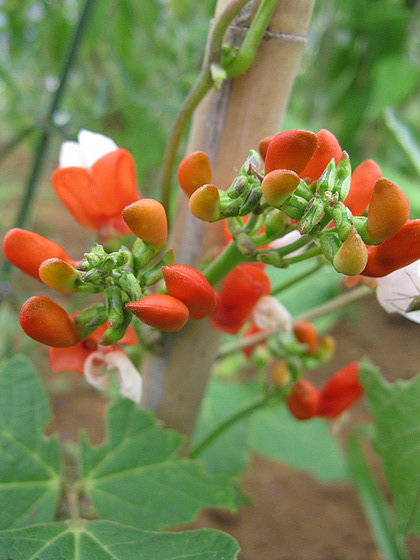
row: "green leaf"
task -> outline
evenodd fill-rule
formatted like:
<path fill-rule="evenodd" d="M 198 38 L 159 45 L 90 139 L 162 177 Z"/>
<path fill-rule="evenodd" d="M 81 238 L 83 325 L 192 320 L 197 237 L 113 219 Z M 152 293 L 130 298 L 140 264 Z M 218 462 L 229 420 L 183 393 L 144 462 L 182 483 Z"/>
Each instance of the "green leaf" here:
<path fill-rule="evenodd" d="M 361 364 L 359 378 L 365 389 L 368 405 L 375 422 L 375 436 L 373 443 L 376 450 L 382 457 L 385 476 L 391 492 L 393 501 L 396 529 L 400 535 L 415 532 L 420 535 L 420 374 L 408 381 L 398 381 L 391 384 L 382 378 L 378 369 L 365 360 Z"/>
<path fill-rule="evenodd" d="M 139 560 L 180 560 L 231 560 L 236 559 L 239 547 L 232 537 L 215 530 L 203 530 L 175 533 L 158 533 L 141 530 L 106 521 L 59 523 L 32 526 L 24 529 L 4 531 L 0 532 L 0 558 L 5 559 L 12 556 L 13 560 L 56 560 L 61 557 L 70 560 Z"/>
<path fill-rule="evenodd" d="M 336 440 L 329 430 L 329 424 L 323 420 L 317 419 L 302 422 L 294 419 L 288 412 L 283 404 L 276 404 L 257 411 L 227 429 L 218 439 L 213 442 L 199 455 L 210 472 L 229 474 L 238 474 L 247 464 L 250 448 L 261 454 L 299 469 L 307 471 L 324 480 L 337 480 L 346 478 L 347 474 L 344 460 Z M 212 431 L 225 420 L 263 396 L 261 389 L 255 384 L 242 385 L 212 381 L 207 392 L 200 415 L 193 448 L 197 445 Z"/>
<path fill-rule="evenodd" d="M 49 407 L 31 364 L 24 356 L 16 356 L 7 363 L 0 372 L 0 503 L 8 506 L 0 508 L 0 528 L 22 527 L 30 524 L 48 522 L 54 517 L 60 485 L 60 459 L 57 438 L 46 440 L 43 436 L 43 429 L 50 416 Z"/>
<path fill-rule="evenodd" d="M 139 410 L 134 403 L 121 399 L 110 407 L 108 420 L 109 430 L 109 440 L 101 447 L 92 447 L 83 437 L 82 442 L 82 465 L 85 489 L 92 500 L 101 518 L 113 520 L 144 529 L 155 530 L 186 522 L 192 520 L 200 509 L 206 507 L 225 507 L 234 511 L 242 500 L 241 494 L 236 484 L 224 478 L 215 478 L 203 472 L 201 462 L 182 459 L 176 455 L 183 441 L 180 435 L 172 431 L 166 431 L 158 426 L 149 412 Z"/>
<path fill-rule="evenodd" d="M 329 423 L 320 419 L 314 419 L 303 421 L 299 421 L 293 418 L 282 403 L 256 413 L 252 427 L 252 431 L 250 443 L 258 453 L 285 463 L 291 466 L 308 472 L 324 480 L 332 481 L 348 478 L 344 459 L 336 439 L 329 430 Z"/>

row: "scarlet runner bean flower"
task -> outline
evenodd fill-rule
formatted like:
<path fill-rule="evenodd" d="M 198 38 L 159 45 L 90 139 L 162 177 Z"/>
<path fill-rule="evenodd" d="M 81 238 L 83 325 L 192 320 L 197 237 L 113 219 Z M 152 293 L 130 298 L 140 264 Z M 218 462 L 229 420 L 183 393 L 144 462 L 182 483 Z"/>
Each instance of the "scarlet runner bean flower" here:
<path fill-rule="evenodd" d="M 368 259 L 368 254 L 367 247 L 354 227 L 352 227 L 347 238 L 335 255 L 332 262 L 335 269 L 342 274 L 350 275 L 359 275 L 364 269 Z"/>
<path fill-rule="evenodd" d="M 124 221 L 130 229 L 137 237 L 150 244 L 156 246 L 162 246 L 166 243 L 167 233 L 167 219 L 165 210 L 161 203 L 153 199 L 144 198 L 134 202 L 122 210 L 122 214 Z"/>
<path fill-rule="evenodd" d="M 180 185 L 185 194 L 189 197 L 200 187 L 206 184 L 210 184 L 212 180 L 212 172 L 210 162 L 208 157 L 203 151 L 196 151 L 186 156 L 181 162 L 178 168 L 177 174 L 177 178 Z"/>
<path fill-rule="evenodd" d="M 187 307 L 189 311 L 189 316 L 193 319 L 202 319 L 211 313 L 214 309 L 216 305 L 216 295 L 212 287 L 204 275 L 192 267 L 182 264 L 178 263 L 162 267 L 162 271 L 168 294 L 183 302 Z"/>
<path fill-rule="evenodd" d="M 319 402 L 317 414 L 318 416 L 330 419 L 336 418 L 338 416 L 358 400 L 363 395 L 363 388 L 359 382 L 358 378 L 359 366 L 358 362 L 352 362 L 336 372 L 331 376 L 319 393 Z"/>
<path fill-rule="evenodd" d="M 176 298 L 166 294 L 157 293 L 148 295 L 136 301 L 126 304 L 126 308 L 130 311 L 144 323 L 152 327 L 168 332 L 174 332 L 180 330 L 185 324 L 189 317 L 189 312 L 187 306 L 182 302 Z"/>
<path fill-rule="evenodd" d="M 299 342 L 308 346 L 308 355 L 314 355 L 316 351 L 318 343 L 318 337 L 317 332 L 313 324 L 307 321 L 299 321 L 293 324 L 293 331 L 296 338 Z"/>
<path fill-rule="evenodd" d="M 359 165 L 352 173 L 351 178 L 350 188 L 344 203 L 350 210 L 354 216 L 362 216 L 370 202 L 376 181 L 381 178 L 381 171 L 378 165 L 373 160 L 369 159 Z"/>
<path fill-rule="evenodd" d="M 77 262 L 70 258 L 62 247 L 46 238 L 33 232 L 17 228 L 15 228 L 7 232 L 4 241 L 3 247 L 6 258 L 15 266 L 30 276 L 40 281 L 39 270 L 40 265 L 46 260 L 52 258 L 57 258 L 67 263 L 72 266 Z"/>
<path fill-rule="evenodd" d="M 316 151 L 318 144 L 317 137 L 313 132 L 302 130 L 287 130 L 273 137 L 272 141 L 269 143 L 265 159 L 265 173 L 267 174 L 276 169 L 287 169 L 299 174 L 303 171 Z"/>
<path fill-rule="evenodd" d="M 114 370 L 114 380 L 119 387 L 121 395 L 139 403 L 142 392 L 142 378 L 120 345 L 135 345 L 138 340 L 137 333 L 129 326 L 123 338 L 116 344 L 108 346 L 100 346 L 100 340 L 109 326 L 108 322 L 99 327 L 88 337 L 83 341 L 73 346 L 66 348 L 49 347 L 49 358 L 52 370 L 55 373 L 72 370 L 84 376 L 87 381 L 96 388 L 102 390 L 108 390 L 110 385 L 110 371 Z"/>
<path fill-rule="evenodd" d="M 340 159 L 342 154 L 342 150 L 338 141 L 334 135 L 329 131 L 325 129 L 321 129 L 316 135 L 318 145 L 313 155 L 304 169 L 300 172 L 300 176 L 305 179 L 309 179 L 309 182 L 313 182 L 319 179 L 329 162 L 334 158 L 336 164 Z"/>
<path fill-rule="evenodd" d="M 376 297 L 381 306 L 389 313 L 398 313 L 415 322 L 420 324 L 420 259 L 410 265 L 395 271 L 383 277 L 376 279 Z"/>
<path fill-rule="evenodd" d="M 315 417 L 318 411 L 319 395 L 319 390 L 310 382 L 304 379 L 301 379 L 293 385 L 291 392 L 286 401 L 286 405 L 293 416 L 297 419 L 301 420 L 305 420 Z"/>
<path fill-rule="evenodd" d="M 72 346 L 80 342 L 80 335 L 76 323 L 68 315 L 64 309 L 47 297 L 41 296 L 34 296 L 25 302 L 21 310 L 19 319 L 24 332 L 33 339 L 46 345 L 60 348 Z"/>
<path fill-rule="evenodd" d="M 215 329 L 232 334 L 236 334 L 245 323 L 260 297 L 264 295 L 268 295 L 271 291 L 270 280 L 264 271 L 260 266 L 246 263 L 236 267 L 226 275 L 221 291 L 218 295 L 216 307 L 210 317 L 211 324 Z"/>
<path fill-rule="evenodd" d="M 52 182 L 57 195 L 63 204 L 77 221 L 82 225 L 99 232 L 104 236 L 118 234 L 129 235 L 130 231 L 122 219 L 121 212 L 128 205 L 141 197 L 137 188 L 135 164 L 131 154 L 127 151 L 118 147 L 112 140 L 104 136 L 83 129 L 78 136 L 78 142 L 63 142 L 59 157 L 59 167 L 53 175 Z"/>
<path fill-rule="evenodd" d="M 420 259 L 420 219 L 407 221 L 397 233 L 379 245 L 368 247 L 368 261 L 361 275 L 373 277 L 383 277 Z"/>

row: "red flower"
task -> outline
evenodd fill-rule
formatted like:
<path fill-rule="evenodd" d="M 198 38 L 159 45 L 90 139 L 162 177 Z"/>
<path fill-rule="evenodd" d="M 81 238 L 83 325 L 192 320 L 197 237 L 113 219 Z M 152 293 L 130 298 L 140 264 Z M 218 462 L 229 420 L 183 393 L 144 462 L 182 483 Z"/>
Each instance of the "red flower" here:
<path fill-rule="evenodd" d="M 128 236 L 131 232 L 122 219 L 121 212 L 127 206 L 141 197 L 137 188 L 135 164 L 131 154 L 127 151 L 116 146 L 113 141 L 101 135 L 82 130 L 78 137 L 79 142 L 67 142 L 63 143 L 60 154 L 60 168 L 55 171 L 52 178 L 53 185 L 57 195 L 63 204 L 80 224 L 94 230 L 108 233 L 110 231 Z"/>
<path fill-rule="evenodd" d="M 361 397 L 363 393 L 363 388 L 359 382 L 358 378 L 359 366 L 358 362 L 352 362 L 336 372 L 331 376 L 319 393 L 319 402 L 317 415 L 326 418 L 331 419 L 337 417 Z"/>
<path fill-rule="evenodd" d="M 137 343 L 138 338 L 133 328 L 129 326 L 123 338 L 116 344 L 104 347 L 98 343 L 109 325 L 107 321 L 106 323 L 95 330 L 92 334 L 83 341 L 67 348 L 58 348 L 50 347 L 49 352 L 49 358 L 52 369 L 54 373 L 64 371 L 73 370 L 84 376 L 84 368 L 85 362 L 88 356 L 99 349 L 103 354 L 118 351 L 123 352 L 119 345 L 123 344 L 132 346 Z"/>
<path fill-rule="evenodd" d="M 261 267 L 257 265 L 248 263 L 244 263 L 234 268 L 226 277 L 221 291 L 218 295 L 218 299 L 216 307 L 210 318 L 211 324 L 215 329 L 232 334 L 236 334 L 244 324 L 260 297 L 264 295 L 268 295 L 271 291 L 271 287 L 269 278 Z"/>

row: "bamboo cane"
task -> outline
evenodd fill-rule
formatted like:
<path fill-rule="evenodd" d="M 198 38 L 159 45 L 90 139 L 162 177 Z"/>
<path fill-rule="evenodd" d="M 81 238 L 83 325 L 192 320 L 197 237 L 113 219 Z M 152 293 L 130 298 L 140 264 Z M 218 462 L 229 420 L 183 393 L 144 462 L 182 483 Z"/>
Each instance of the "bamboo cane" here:
<path fill-rule="evenodd" d="M 257 148 L 260 139 L 278 132 L 293 83 L 302 55 L 314 0 L 279 0 L 271 22 L 255 59 L 249 70 L 239 77 L 224 82 L 218 92 L 210 91 L 195 111 L 188 144 L 187 153 L 197 150 L 203 150 L 208 154 L 213 168 L 214 182 L 219 188 L 227 188 L 235 174 L 235 168 L 239 168 L 247 156 L 250 148 Z M 145 392 L 142 405 L 153 410 L 166 427 L 174 428 L 188 436 L 192 433 L 220 341 L 220 334 L 211 328 L 207 319 L 199 321 L 190 320 L 179 333 L 171 333 L 164 337 L 163 355 L 149 357 L 144 366 Z M 175 261 L 198 267 L 207 250 L 223 243 L 218 224 L 207 225 L 193 217 L 189 211 L 187 198 L 181 193 L 170 241 L 170 246 L 175 250 Z M 254 1 L 248 4 L 228 31 L 230 42 L 241 41 L 258 2 Z M 227 5 L 229 0 L 217 0 L 216 15 Z"/>

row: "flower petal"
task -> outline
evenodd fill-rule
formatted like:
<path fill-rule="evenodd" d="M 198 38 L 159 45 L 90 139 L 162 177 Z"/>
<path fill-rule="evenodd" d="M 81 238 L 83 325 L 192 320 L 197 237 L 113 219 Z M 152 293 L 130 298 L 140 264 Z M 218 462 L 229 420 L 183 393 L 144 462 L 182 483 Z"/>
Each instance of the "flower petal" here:
<path fill-rule="evenodd" d="M 66 141 L 61 144 L 59 155 L 59 168 L 72 167 L 86 167 L 85 161 L 79 144 L 73 141 Z"/>
<path fill-rule="evenodd" d="M 87 358 L 92 351 L 93 350 L 86 349 L 82 342 L 73 346 L 64 348 L 58 348 L 50 347 L 49 352 L 49 359 L 52 370 L 55 374 L 62 371 L 75 371 L 82 375 L 84 374 L 84 364 Z"/>
<path fill-rule="evenodd" d="M 389 313 L 398 313 L 415 322 L 420 323 L 420 310 L 406 312 L 420 295 L 420 260 L 419 260 L 403 268 L 397 270 L 385 276 L 376 279 L 377 285 L 376 296 L 381 306 Z"/>
<path fill-rule="evenodd" d="M 292 317 L 288 310 L 273 296 L 265 295 L 267 296 L 260 297 L 252 313 L 253 321 L 257 327 L 263 330 L 273 328 L 280 329 L 286 332 L 290 332 L 292 329 Z"/>
<path fill-rule="evenodd" d="M 107 371 L 106 354 L 100 351 L 95 351 L 90 353 L 84 363 L 84 375 L 87 382 L 97 389 L 104 391 L 108 391 L 110 387 L 110 383 L 109 372 Z"/>
<path fill-rule="evenodd" d="M 118 149 L 118 147 L 113 140 L 99 133 L 96 133 L 83 129 L 78 133 L 78 140 L 85 167 L 89 168 L 100 158 L 108 153 Z"/>
<path fill-rule="evenodd" d="M 139 404 L 142 394 L 142 379 L 138 371 L 125 353 L 124 351 L 118 350 L 117 351 L 111 352 L 105 354 L 105 361 L 109 368 L 115 368 L 117 372 L 115 379 L 119 386 L 121 395 Z"/>

